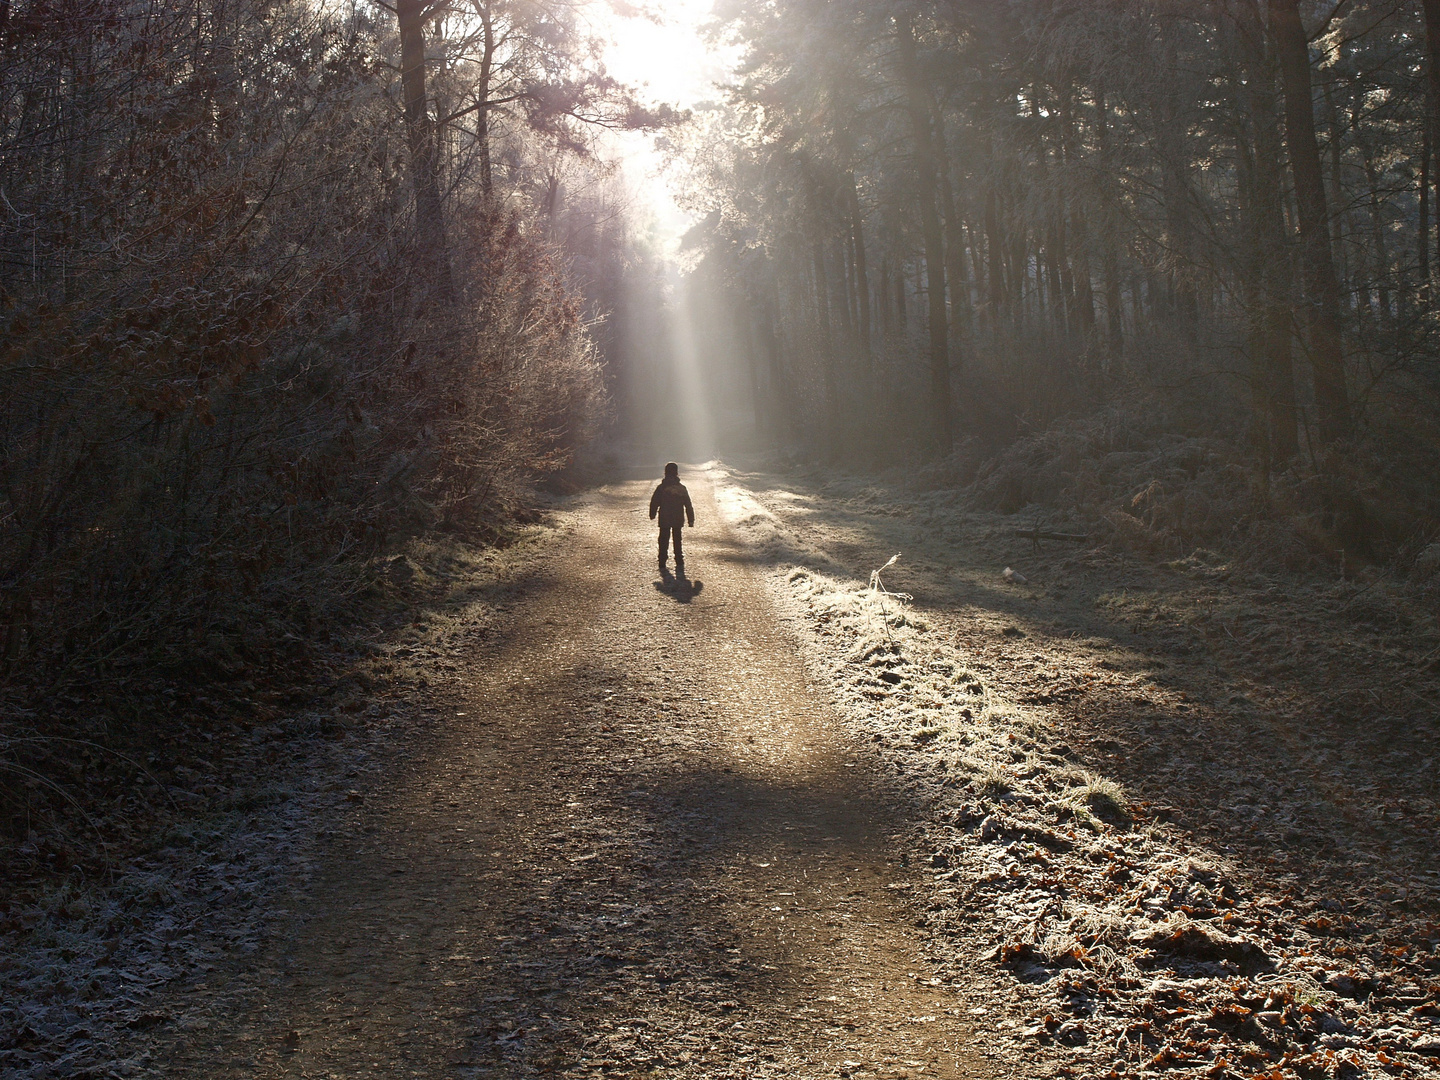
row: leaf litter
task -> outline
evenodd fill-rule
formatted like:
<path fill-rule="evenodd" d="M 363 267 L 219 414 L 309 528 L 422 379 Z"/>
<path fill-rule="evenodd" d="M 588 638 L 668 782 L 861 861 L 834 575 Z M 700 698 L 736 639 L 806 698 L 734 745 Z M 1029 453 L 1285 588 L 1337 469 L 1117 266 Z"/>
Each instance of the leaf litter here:
<path fill-rule="evenodd" d="M 1056 633 L 1030 652 L 1013 602 L 991 603 L 989 612 L 907 604 L 863 576 L 884 558 L 886 542 L 922 552 L 913 592 L 948 576 L 935 563 L 981 533 L 990 542 L 1009 527 L 929 499 L 816 470 L 799 482 L 716 467 L 717 496 L 748 541 L 779 565 L 773 587 L 806 627 L 811 663 L 885 758 L 896 784 L 924 810 L 910 840 L 931 881 L 926 915 L 932 957 L 961 981 L 978 973 L 992 1000 L 971 1013 L 1020 1011 L 1023 1021 L 999 1020 L 993 1038 L 1029 1075 L 1251 1077 L 1433 1076 L 1440 1072 L 1440 933 L 1433 857 L 1428 869 L 1374 837 L 1350 831 L 1323 856 L 1301 841 L 1300 789 L 1285 767 L 1255 761 L 1247 746 L 1191 748 L 1195 758 L 1155 763 L 1164 797 L 1135 795 L 1095 763 L 1124 761 L 1127 747 L 1104 737 L 1125 724 L 1086 722 L 1093 714 L 1124 709 L 1139 691 L 1137 742 L 1142 743 L 1157 704 L 1198 713 L 1197 694 L 1168 694 Z M 1068 563 L 1126 573 L 1125 562 L 1091 550 Z M 1110 599 L 1117 609 L 1155 604 L 1154 597 L 1139 588 Z M 1266 847 L 1282 836 L 1303 853 L 1301 869 Z M 1292 826 L 1278 835 L 1242 836 L 1267 819 Z M 1040 588 L 1005 565 L 1006 586 Z M 1022 546 L 990 552 L 1002 567 Z M 1220 592 L 1209 609 L 1239 600 Z M 934 542 L 942 520 L 951 539 Z M 1166 775 L 1185 780 L 1167 791 Z"/>
<path fill-rule="evenodd" d="M 191 737 L 205 742 L 187 754 L 165 747 L 140 774 L 154 790 L 113 793 L 91 773 L 87 821 L 124 844 L 81 856 L 74 837 L 32 830 L 30 839 L 3 854 L 15 875 L 0 892 L 0 1077 L 138 1077 L 156 1075 L 155 1036 L 160 1030 L 215 1020 L 189 1018 L 182 997 L 208 990 L 205 980 L 263 952 L 294 916 L 285 898 L 303 892 L 327 846 L 348 840 L 364 787 L 386 770 L 387 757 L 440 718 L 414 691 L 427 685 L 427 673 L 450 666 L 457 640 L 487 635 L 507 606 L 507 577 L 531 558 L 529 542 L 504 553 L 418 542 L 403 576 L 391 564 L 368 608 L 380 626 L 337 644 L 332 659 L 340 671 L 311 707 L 256 710 L 247 698 L 233 717 L 209 695 L 224 696 L 223 686 L 188 695 L 208 717 Z M 546 534 L 532 528 L 522 538 L 532 542 Z M 395 610 L 403 611 L 403 627 L 393 627 Z"/>

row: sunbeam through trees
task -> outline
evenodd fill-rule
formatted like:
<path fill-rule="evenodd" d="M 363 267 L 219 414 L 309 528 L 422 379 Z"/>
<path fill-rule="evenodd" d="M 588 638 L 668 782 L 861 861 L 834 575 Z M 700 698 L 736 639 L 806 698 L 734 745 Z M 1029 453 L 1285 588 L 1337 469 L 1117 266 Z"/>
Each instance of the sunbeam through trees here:
<path fill-rule="evenodd" d="M 789 1080 L 997 1080 L 1002 1076 L 1308 1080 L 1440 1074 L 1440 0 L 0 0 L 0 1077 Z"/>

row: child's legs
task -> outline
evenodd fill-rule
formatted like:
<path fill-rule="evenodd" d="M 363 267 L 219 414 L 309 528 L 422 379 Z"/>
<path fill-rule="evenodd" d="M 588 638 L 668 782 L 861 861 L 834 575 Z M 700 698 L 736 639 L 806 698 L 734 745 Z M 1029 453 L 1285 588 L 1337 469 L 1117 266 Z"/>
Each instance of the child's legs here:
<path fill-rule="evenodd" d="M 677 525 L 673 527 L 673 545 L 677 567 L 683 565 L 684 557 L 682 547 L 682 526 Z"/>

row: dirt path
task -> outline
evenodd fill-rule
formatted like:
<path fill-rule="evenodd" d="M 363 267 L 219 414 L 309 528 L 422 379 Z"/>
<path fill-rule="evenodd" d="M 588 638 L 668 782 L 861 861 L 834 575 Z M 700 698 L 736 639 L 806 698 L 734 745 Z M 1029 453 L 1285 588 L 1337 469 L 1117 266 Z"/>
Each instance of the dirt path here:
<path fill-rule="evenodd" d="M 560 1076 L 989 1076 L 957 996 L 925 966 L 898 843 L 905 810 L 881 785 L 878 758 L 829 711 L 827 689 L 815 689 L 748 553 L 721 521 L 709 482 L 695 471 L 688 476 L 701 526 L 687 534 L 688 560 L 704 591 L 678 599 L 655 588 L 651 530 L 638 512 L 649 492 L 643 481 L 602 489 L 574 514 L 505 641 L 473 647 L 433 694 L 451 717 L 371 789 L 357 791 L 354 821 L 341 825 L 290 930 L 233 974 L 196 987 L 163 1060 L 168 1076 Z"/>

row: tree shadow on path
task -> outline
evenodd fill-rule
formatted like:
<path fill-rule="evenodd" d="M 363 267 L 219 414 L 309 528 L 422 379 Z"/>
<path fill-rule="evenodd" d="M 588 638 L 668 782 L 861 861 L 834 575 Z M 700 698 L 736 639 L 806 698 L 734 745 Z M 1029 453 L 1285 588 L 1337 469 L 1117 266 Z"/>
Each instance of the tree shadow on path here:
<path fill-rule="evenodd" d="M 911 1023 L 943 1015 L 944 989 L 931 983 L 909 912 L 901 834 L 922 810 L 883 785 L 873 753 L 851 741 L 807 684 L 804 665 L 779 627 L 761 581 L 742 567 L 714 559 L 702 537 L 694 550 L 731 604 L 665 603 L 616 574 L 642 542 L 628 513 L 641 489 L 632 483 L 592 495 L 567 546 L 563 579 L 539 567 L 524 610 L 503 636 L 471 653 L 437 702 L 450 720 L 381 772 L 329 853 L 314 886 L 296 898 L 297 922 L 260 962 L 237 1018 L 177 1049 L 170 1076 L 498 1077 L 632 1075 L 833 1076 L 846 1060 L 881 1071 L 924 1066 L 933 1077 L 989 1076 L 962 1021 Z"/>

